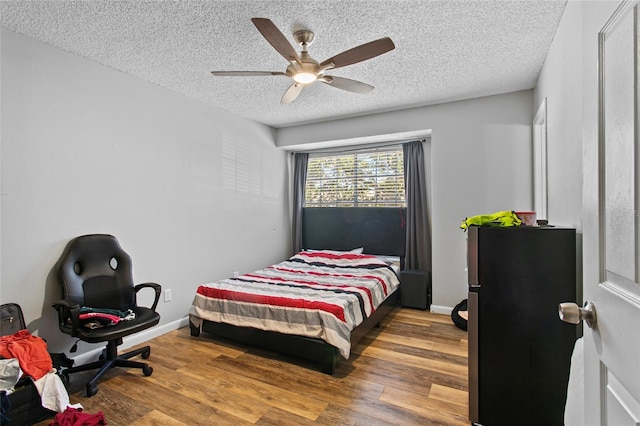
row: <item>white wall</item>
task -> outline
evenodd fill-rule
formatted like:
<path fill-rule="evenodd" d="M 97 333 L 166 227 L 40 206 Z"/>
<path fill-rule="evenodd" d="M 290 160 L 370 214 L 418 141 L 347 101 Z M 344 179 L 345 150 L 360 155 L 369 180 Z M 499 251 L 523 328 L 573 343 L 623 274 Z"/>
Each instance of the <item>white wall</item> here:
<path fill-rule="evenodd" d="M 592 35 L 598 31 L 604 16 L 610 16 L 618 2 L 586 2 L 568 1 L 534 91 L 534 106 L 546 96 L 548 104 L 547 116 L 548 126 L 548 154 L 549 216 L 553 221 L 576 227 L 578 234 L 578 291 L 582 291 L 583 272 L 595 266 L 582 263 L 583 253 L 583 206 L 597 206 L 597 194 L 583 192 L 583 180 L 592 180 L 585 188 L 594 188 L 598 172 L 592 168 L 597 162 L 583 163 L 583 158 L 596 158 L 597 144 L 592 138 L 583 139 L 583 131 L 597 125 L 586 121 L 585 110 L 591 117 L 596 109 L 597 71 L 595 64 L 597 39 Z M 598 385 L 590 386 L 583 374 L 583 353 L 578 351 L 571 370 L 571 378 L 565 415 L 565 424 L 584 424 L 584 399 L 585 389 L 595 389 Z M 602 11 L 608 9 L 607 14 L 601 15 Z M 576 348 L 583 347 L 580 342 Z M 592 367 L 588 365 L 585 371 Z"/>
<path fill-rule="evenodd" d="M 458 227 L 465 217 L 505 210 L 528 210 L 532 208 L 532 159 L 531 132 L 533 116 L 532 90 L 400 111 L 301 126 L 278 129 L 276 139 L 278 146 L 297 150 L 304 145 L 313 146 L 319 142 L 406 132 L 431 131 L 431 157 L 433 278 L 433 304 L 436 311 L 445 311 L 467 297 L 466 254 L 466 234 Z"/>
<path fill-rule="evenodd" d="M 89 233 L 113 233 L 133 258 L 135 282 L 155 281 L 172 290 L 173 301 L 159 304 L 162 326 L 185 317 L 198 284 L 231 276 L 234 270 L 247 271 L 278 261 L 289 254 L 290 238 L 286 193 L 286 152 L 275 147 L 271 129 L 38 42 L 2 28 L 1 44 L 2 136 L 1 270 L 0 301 L 21 303 L 30 330 L 46 338 L 52 351 L 67 351 L 72 343 L 58 331 L 52 301 L 60 297 L 60 290 L 47 277 L 66 243 L 73 237 Z M 81 343 L 79 353 L 90 349 Z"/>
<path fill-rule="evenodd" d="M 568 1 L 564 12 L 534 89 L 533 106 L 536 110 L 543 100 L 547 98 L 547 148 L 548 218 L 551 223 L 576 228 L 577 234 L 577 279 L 578 303 L 582 297 L 582 219 L 583 197 L 583 150 L 582 127 L 583 83 L 583 2 Z"/>
<path fill-rule="evenodd" d="M 547 98 L 548 216 L 550 223 L 574 227 L 580 232 L 582 223 L 582 79 L 581 2 L 568 1 L 564 13 L 540 74 L 534 90 L 533 107 L 537 109 L 545 97 Z"/>

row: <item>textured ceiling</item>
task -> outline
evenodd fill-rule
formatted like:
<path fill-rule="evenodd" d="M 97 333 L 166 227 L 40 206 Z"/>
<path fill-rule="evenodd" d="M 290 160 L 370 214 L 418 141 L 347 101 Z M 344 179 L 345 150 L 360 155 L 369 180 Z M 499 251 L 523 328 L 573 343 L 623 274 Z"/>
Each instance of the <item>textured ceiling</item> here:
<path fill-rule="evenodd" d="M 533 88 L 565 6 L 565 0 L 525 1 L 375 1 L 282 1 L 109 1 L 99 0 L 71 1 L 0 1 L 1 26 L 153 83 L 268 125 L 278 127 L 472 98 Z M 237 77 L 213 77 L 210 70 L 284 71 L 288 63 L 265 40 L 250 21 L 252 17 L 269 18 L 293 44 L 292 33 L 298 29 L 309 29 L 315 32 L 315 40 L 309 49 L 311 56 L 320 61 L 358 45 L 387 36 L 395 42 L 395 50 L 370 60 L 335 70 L 329 74 L 358 80 L 375 86 L 375 90 L 365 95 L 351 93 L 319 83 L 306 87 L 297 100 L 288 105 L 280 105 L 280 98 L 292 81 L 281 76 Z"/>

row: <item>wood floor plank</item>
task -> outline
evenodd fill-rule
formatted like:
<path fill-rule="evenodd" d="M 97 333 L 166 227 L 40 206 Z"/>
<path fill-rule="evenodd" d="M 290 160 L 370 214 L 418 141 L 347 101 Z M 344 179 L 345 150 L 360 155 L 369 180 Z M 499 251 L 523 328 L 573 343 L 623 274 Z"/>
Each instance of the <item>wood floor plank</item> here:
<path fill-rule="evenodd" d="M 458 345 L 438 343 L 426 339 L 422 339 L 400 336 L 394 334 L 382 333 L 374 340 L 399 344 L 431 351 L 437 346 L 437 352 L 466 358 L 468 355 L 468 348 L 465 340 L 460 342 Z"/>
<path fill-rule="evenodd" d="M 418 368 L 441 372 L 460 377 L 467 377 L 468 373 L 468 369 L 464 366 L 459 365 L 437 360 L 427 359 L 413 355 L 401 353 L 369 346 L 362 351 L 362 354 L 384 360 Z"/>
<path fill-rule="evenodd" d="M 380 400 L 417 413 L 436 422 L 444 421 L 448 424 L 469 424 L 468 420 L 466 417 L 466 411 L 456 404 L 450 404 L 445 401 L 435 401 L 428 397 L 414 394 L 398 389 L 387 387 L 381 396 Z"/>
<path fill-rule="evenodd" d="M 188 327 L 169 332 L 146 343 L 151 346 L 151 356 L 147 361 L 154 369 L 153 374 L 147 378 L 137 369 L 115 369 L 108 372 L 98 383 L 99 392 L 91 398 L 84 397 L 84 385 L 94 372 L 72 374 L 71 403 L 81 402 L 88 414 L 102 411 L 110 426 L 187 425 L 289 425 L 293 426 L 322 425 L 468 425 L 467 334 L 455 327 L 448 316 L 398 307 L 381 321 L 381 327 L 374 329 L 353 349 L 351 359 L 340 361 L 333 376 L 327 375 L 308 363 L 271 352 L 219 339 L 205 333 L 198 337 L 192 337 Z M 49 419 L 37 425 L 48 425 Z"/>
<path fill-rule="evenodd" d="M 186 347 L 190 353 L 195 355 L 200 354 L 201 356 L 214 358 L 218 356 L 236 357 L 241 355 L 246 352 L 246 348 L 239 347 L 231 342 L 216 340 L 211 337 L 206 333 L 202 333 L 200 337 L 195 337 L 191 336 L 189 327 L 184 327 L 177 330 L 172 331 L 156 338 L 154 342 L 158 339 L 155 346 L 167 348 L 171 352 L 178 354 L 183 352 Z"/>
<path fill-rule="evenodd" d="M 422 324 L 429 325 L 435 323 L 450 325 L 452 321 L 449 315 L 439 315 L 435 314 L 425 315 L 425 311 L 418 310 L 414 309 L 405 309 L 407 308 L 398 310 L 398 311 L 395 317 L 397 321 L 414 323 L 415 324 Z"/>
<path fill-rule="evenodd" d="M 256 405 L 261 404 L 268 408 L 260 416 L 271 407 L 276 407 L 305 418 L 315 420 L 326 407 L 327 403 L 281 386 L 275 386 L 261 381 L 230 373 L 223 369 L 207 364 L 199 364 L 178 371 L 182 374 L 190 376 L 196 379 L 207 377 L 207 381 L 211 386 L 219 388 L 226 398 L 224 402 L 225 406 L 231 398 L 246 401 Z"/>
<path fill-rule="evenodd" d="M 467 355 L 452 355 L 439 350 L 428 349 L 418 346 L 410 345 L 408 341 L 402 342 L 402 340 L 395 338 L 395 342 L 388 340 L 384 340 L 376 336 L 375 338 L 364 337 L 361 342 L 362 346 L 354 348 L 354 353 L 361 353 L 365 348 L 372 347 L 408 355 L 416 356 L 433 360 L 438 360 L 467 367 Z"/>
<path fill-rule="evenodd" d="M 451 404 L 455 404 L 462 408 L 462 412 L 466 412 L 468 405 L 468 392 L 461 390 L 448 387 L 436 384 L 432 384 L 429 394 L 430 398 L 446 402 Z"/>
<path fill-rule="evenodd" d="M 230 424 L 247 425 L 254 423 L 232 415 L 215 407 L 209 402 L 203 403 L 183 394 L 175 392 L 168 384 L 156 383 L 145 378 L 135 377 L 128 375 L 121 375 L 108 380 L 110 385 L 121 388 L 122 392 L 139 403 L 150 407 L 185 423 L 192 425 Z M 100 396 L 100 391 L 95 397 Z M 120 414 L 111 413 L 116 416 Z"/>
<path fill-rule="evenodd" d="M 154 410 L 145 404 L 142 404 L 125 393 L 120 389 L 110 386 L 105 386 L 100 388 L 98 398 L 97 396 L 90 398 L 78 395 L 70 395 L 71 403 L 81 403 L 84 412 L 94 414 L 102 411 L 110 426 L 127 426 Z M 77 382 L 80 386 L 92 377 L 90 376 L 82 375 L 74 375 L 73 382 Z M 42 426 L 49 425 L 50 420 L 37 424 Z M 87 380 L 79 380 L 85 377 L 86 376 Z M 111 414 L 118 412 L 117 416 Z"/>
<path fill-rule="evenodd" d="M 404 383 L 404 387 L 429 387 L 432 383 L 436 383 L 457 389 L 466 390 L 468 386 L 468 377 L 454 376 L 441 372 L 409 367 L 398 363 L 392 363 L 367 356 L 359 356 L 353 360 L 353 370 L 349 372 L 350 376 L 366 379 L 371 381 L 389 386 L 398 386 L 397 383 Z"/>
<path fill-rule="evenodd" d="M 425 416 L 421 413 L 391 404 L 378 399 L 379 400 L 356 400 L 347 406 L 343 406 L 336 404 L 336 409 L 340 409 L 342 421 L 346 422 L 350 419 L 356 420 L 354 424 L 365 425 L 375 424 L 384 425 L 425 425 L 434 424 L 430 416 Z M 319 424 L 333 425 L 337 423 L 323 422 Z M 363 418 L 369 419 L 363 422 L 358 421 Z M 324 420 L 322 416 L 318 420 Z M 446 425 L 449 423 L 441 423 L 440 424 Z M 329 408 L 328 414 L 332 412 Z M 444 415 L 451 417 L 448 414 Z"/>
<path fill-rule="evenodd" d="M 131 423 L 131 426 L 188 426 L 188 425 L 174 418 L 156 410 L 153 410 L 148 414 Z"/>
<path fill-rule="evenodd" d="M 240 395 L 232 390 L 234 384 L 219 380 L 211 374 L 202 375 L 197 373 L 203 371 L 199 363 L 176 371 L 159 366 L 154 369 L 154 374 L 145 379 L 168 388 L 174 392 L 188 398 L 252 423 L 256 421 L 266 412 L 270 409 L 271 405 L 263 402 L 248 395 Z"/>
<path fill-rule="evenodd" d="M 410 309 L 404 309 L 398 311 L 395 316 L 394 319 L 395 322 L 399 321 L 408 324 L 412 324 L 421 326 L 426 327 L 430 327 L 434 322 L 438 322 L 440 320 L 424 316 L 421 311 Z"/>
<path fill-rule="evenodd" d="M 256 425 L 263 426 L 310 426 L 318 424 L 317 420 L 311 420 L 294 414 L 290 412 L 276 407 L 274 407 L 256 422 Z"/>
<path fill-rule="evenodd" d="M 237 359 L 226 359 L 222 357 L 211 362 L 215 365 L 219 365 L 223 368 L 242 376 L 250 377 L 288 389 L 296 393 L 324 401 L 343 401 L 348 404 L 354 394 L 369 395 L 371 399 L 376 399 L 384 389 L 383 385 L 359 379 L 355 380 L 347 376 L 341 377 L 336 375 L 332 376 L 319 372 L 306 369 L 302 367 L 281 362 L 276 359 L 264 358 L 251 354 L 247 354 Z M 246 364 L 253 365 L 250 369 L 246 368 Z"/>
<path fill-rule="evenodd" d="M 377 411 L 369 410 L 366 405 L 363 409 L 357 409 L 362 405 L 356 405 L 347 407 L 335 404 L 331 404 L 322 414 L 318 419 L 318 423 L 325 425 L 357 426 L 362 425 L 391 426 L 399 423 L 387 421 L 395 415 L 391 411 L 385 416 L 387 419 L 382 418 Z M 409 419 L 402 419 L 407 425 Z M 369 416 L 369 413 L 374 414 Z"/>

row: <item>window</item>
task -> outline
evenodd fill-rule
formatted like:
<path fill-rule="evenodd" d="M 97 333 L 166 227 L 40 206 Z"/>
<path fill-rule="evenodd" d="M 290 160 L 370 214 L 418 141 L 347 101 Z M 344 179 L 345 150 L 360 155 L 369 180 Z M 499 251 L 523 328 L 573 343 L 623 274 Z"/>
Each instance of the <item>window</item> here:
<path fill-rule="evenodd" d="M 403 153 L 400 147 L 394 146 L 373 151 L 333 155 L 318 155 L 309 157 L 305 190 L 305 207 L 406 207 L 403 162 Z"/>

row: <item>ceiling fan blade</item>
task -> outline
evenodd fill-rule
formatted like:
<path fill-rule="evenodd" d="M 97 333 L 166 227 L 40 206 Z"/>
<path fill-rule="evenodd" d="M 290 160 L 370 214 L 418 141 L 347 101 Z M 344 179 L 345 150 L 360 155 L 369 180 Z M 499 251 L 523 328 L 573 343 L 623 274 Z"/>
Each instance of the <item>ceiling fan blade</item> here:
<path fill-rule="evenodd" d="M 282 33 L 275 25 L 272 21 L 266 18 L 252 18 L 251 20 L 256 27 L 267 41 L 286 59 L 291 62 L 294 61 L 300 63 L 300 59 L 298 54 L 294 48 Z"/>
<path fill-rule="evenodd" d="M 268 71 L 211 71 L 212 74 L 216 76 L 262 76 L 277 75 L 281 75 L 286 76 L 286 74 L 282 72 Z"/>
<path fill-rule="evenodd" d="M 288 104 L 292 102 L 298 97 L 301 92 L 303 88 L 302 84 L 293 83 L 287 90 L 284 94 L 281 100 L 282 105 L 283 104 Z"/>
<path fill-rule="evenodd" d="M 331 76 L 323 76 L 326 77 L 319 80 L 331 86 L 344 90 L 351 92 L 357 93 L 364 94 L 371 92 L 374 88 L 374 86 L 358 81 L 341 77 Z"/>
<path fill-rule="evenodd" d="M 395 45 L 389 37 L 385 37 L 356 47 L 336 55 L 322 62 L 319 66 L 325 66 L 331 63 L 335 65 L 331 68 L 339 68 L 373 58 L 394 49 Z"/>

